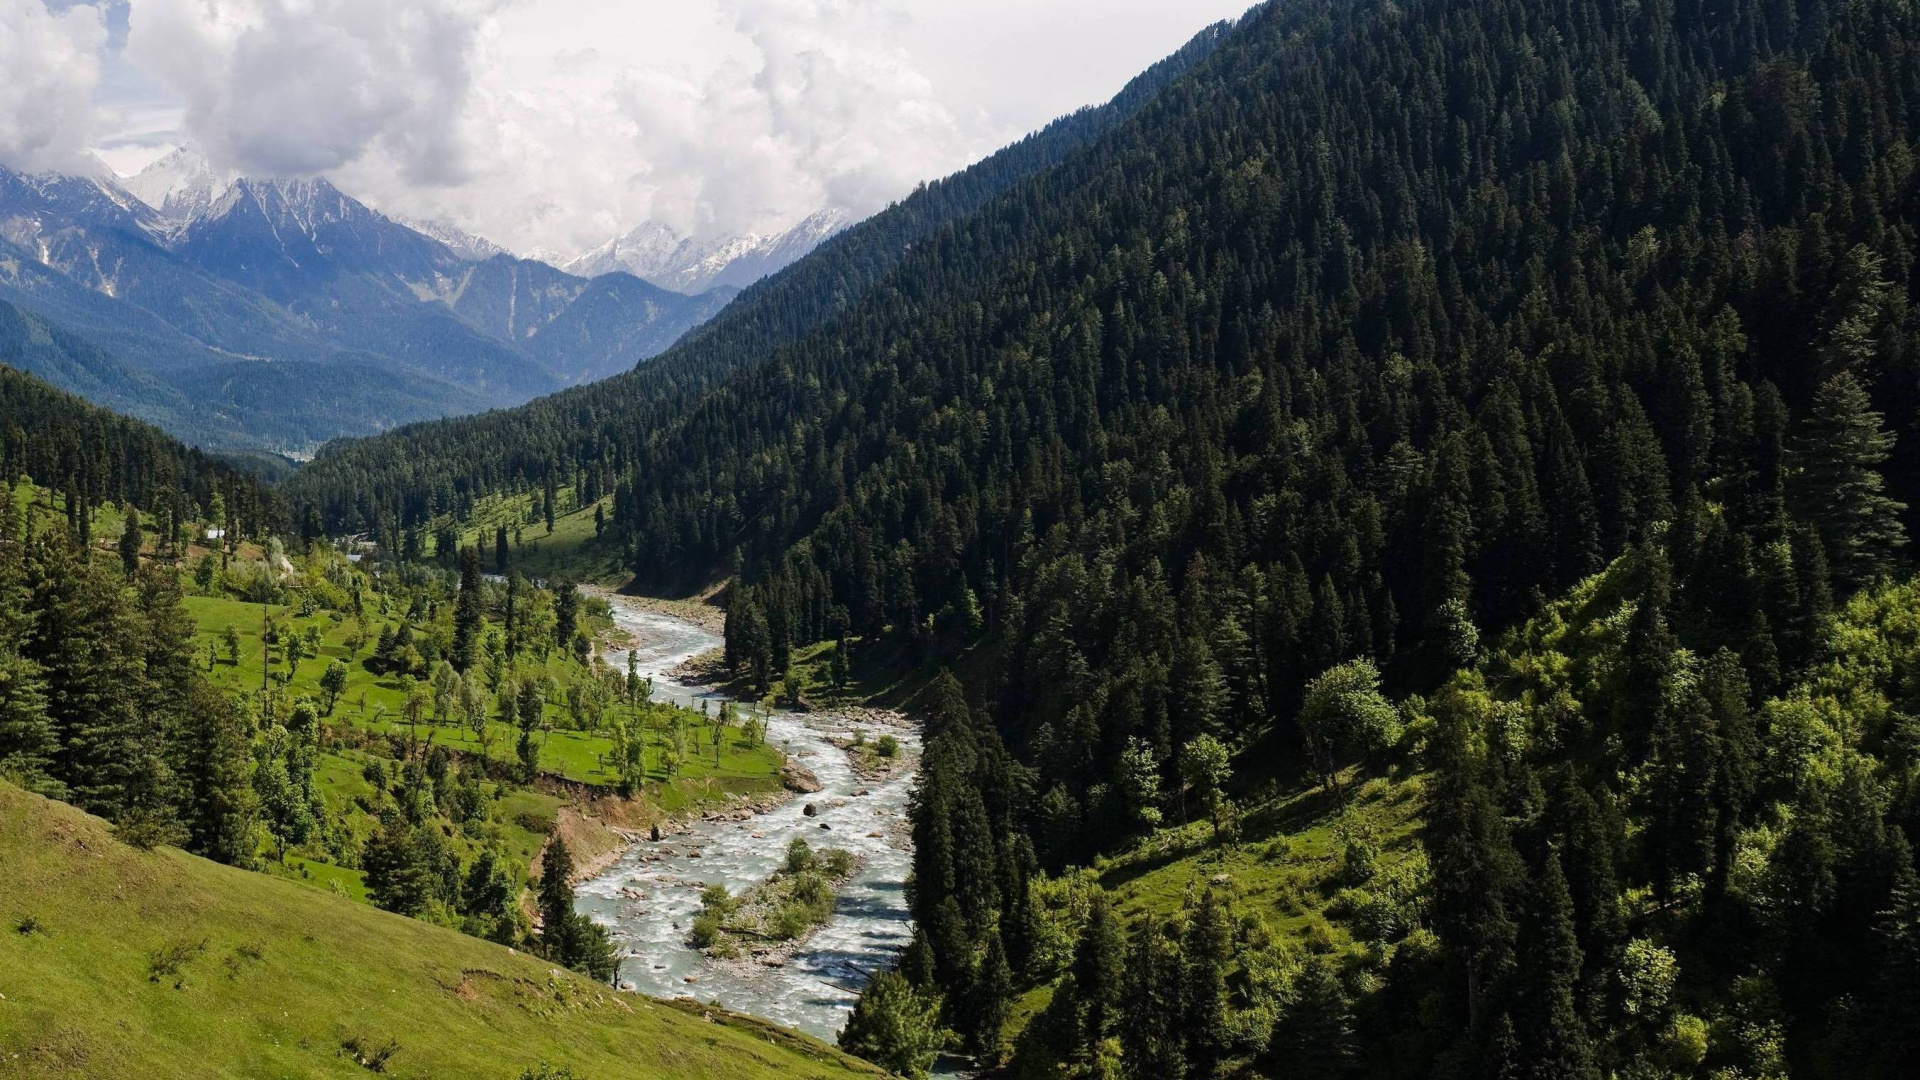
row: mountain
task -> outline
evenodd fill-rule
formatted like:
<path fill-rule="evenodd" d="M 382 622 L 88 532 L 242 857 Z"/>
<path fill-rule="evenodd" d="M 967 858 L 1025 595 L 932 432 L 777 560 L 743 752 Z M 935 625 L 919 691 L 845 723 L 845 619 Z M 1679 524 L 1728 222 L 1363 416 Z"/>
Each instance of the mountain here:
<path fill-rule="evenodd" d="M 682 237 L 665 225 L 647 221 L 626 234 L 561 265 L 567 272 L 592 277 L 621 270 L 664 288 L 691 294 L 722 286 L 742 288 L 793 263 L 853 222 L 844 212 L 830 209 L 816 212 L 789 229 L 768 235 L 723 236 L 698 240 Z"/>
<path fill-rule="evenodd" d="M 1104 137 L 1148 105 L 1166 86 L 1209 55 L 1228 32 L 1225 23 L 1205 29 L 1179 50 L 1136 78 L 1108 103 L 1075 112 L 965 170 L 925 186 L 886 210 L 833 236 L 804 259 L 743 289 L 738 297 L 651 362 L 626 373 L 493 414 L 410 426 L 383 438 L 327 445 L 290 485 L 289 492 L 319 513 L 329 530 L 358 531 L 379 522 L 417 525 L 435 515 L 435 492 L 457 486 L 481 495 L 497 492 L 515 469 L 545 475 L 544 462 L 583 460 L 600 450 L 599 436 L 575 425 L 576 418 L 589 415 L 627 431 L 663 431 L 676 424 L 707 387 L 730 371 L 763 361 L 810 332 L 831 324 L 872 291 L 922 242 L 965 218 L 1021 182 L 1051 168 Z M 380 493 L 371 503 L 364 497 L 371 486 Z"/>
<path fill-rule="evenodd" d="M 394 220 L 419 233 L 443 244 L 461 258 L 473 262 L 482 262 L 499 255 L 510 254 L 506 249 L 486 238 L 470 233 L 444 221 L 415 219 L 395 216 Z"/>
<path fill-rule="evenodd" d="M 0 299 L 32 313 L 87 349 L 88 363 L 54 363 L 48 353 L 10 358 L 107 405 L 136 413 L 205 445 L 302 451 L 343 434 L 368 434 L 420 419 L 511 405 L 567 385 L 620 372 L 656 353 L 726 303 L 730 289 L 687 297 L 626 278 L 599 284 L 507 256 L 484 240 L 438 226 L 413 227 L 382 215 L 323 181 L 220 177 L 204 158 L 183 147 L 121 184 L 102 166 L 89 175 L 28 175 L 0 168 Z"/>
<path fill-rule="evenodd" d="M 190 147 L 183 146 L 151 163 L 134 176 L 117 180 L 120 186 L 170 221 L 184 223 L 204 215 L 233 182 L 233 177 L 220 175 L 206 158 Z"/>
<path fill-rule="evenodd" d="M 854 1013 L 847 1044 L 877 1056 L 902 1042 L 899 1000 L 929 994 L 967 1052 L 1019 1075 L 1418 1077 L 1910 1076 L 1920 941 L 1917 599 L 1909 537 L 1920 520 L 1919 203 L 1907 163 L 1920 136 L 1920 10 L 1846 1 L 1567 5 L 1507 0 L 1264 3 L 1124 109 L 1035 149 L 1044 166 L 983 169 L 835 237 L 637 372 L 497 415 L 428 424 L 328 450 L 286 490 L 334 528 L 452 529 L 442 492 L 613 487 L 612 512 L 592 552 L 626 559 L 636 590 L 683 595 L 726 582 L 727 666 L 751 691 L 810 701 L 871 664 L 873 687 L 911 686 L 925 736 L 913 813 L 915 946 Z M 1112 885 L 1191 857 L 1127 910 L 1086 882 L 1138 851 Z M 1279 887 L 1252 897 L 1231 868 L 1251 863 Z"/>
<path fill-rule="evenodd" d="M 442 287 L 440 298 L 465 321 L 515 346 L 524 354 L 547 366 L 566 382 L 588 382 L 632 368 L 632 357 L 650 358 L 669 346 L 690 327 L 706 320 L 730 301 L 738 290 L 717 286 L 693 297 L 675 293 L 618 271 L 585 278 L 566 273 L 542 262 L 500 254 L 468 267 Z"/>

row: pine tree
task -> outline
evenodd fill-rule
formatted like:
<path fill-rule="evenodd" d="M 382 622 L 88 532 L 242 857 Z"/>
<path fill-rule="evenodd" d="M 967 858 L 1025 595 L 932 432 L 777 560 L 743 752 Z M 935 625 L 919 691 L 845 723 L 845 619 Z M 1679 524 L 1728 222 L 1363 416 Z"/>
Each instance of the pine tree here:
<path fill-rule="evenodd" d="M 910 1080 L 925 1080 L 945 1041 L 937 1020 L 941 1008 L 937 998 L 916 989 L 896 971 L 876 972 L 858 999 L 838 1041 L 841 1048 Z"/>
<path fill-rule="evenodd" d="M 1081 1045 L 1089 1051 L 1117 1031 L 1125 985 L 1126 945 L 1119 922 L 1104 891 L 1096 891 L 1090 899 L 1087 918 L 1080 937 L 1071 969 L 1077 1001 L 1081 1011 Z"/>
<path fill-rule="evenodd" d="M 1575 988 L 1583 962 L 1573 921 L 1573 909 L 1558 853 L 1550 853 L 1532 888 L 1520 935 L 1519 1000 L 1528 1020 L 1520 1029 L 1522 1076 L 1542 1080 L 1597 1080 L 1598 1076 L 1584 1020 L 1576 1002 Z"/>
<path fill-rule="evenodd" d="M 1274 1024 L 1266 1060 L 1274 1075 L 1305 1080 L 1339 1080 L 1353 1075 L 1358 1054 L 1354 1039 L 1354 1020 L 1349 998 L 1332 964 L 1326 957 L 1316 954 L 1309 957 L 1296 975 L 1289 1001 Z"/>
<path fill-rule="evenodd" d="M 496 573 L 502 575 L 508 574 L 510 561 L 508 534 L 505 523 L 496 527 L 494 548 Z"/>
<path fill-rule="evenodd" d="M 118 548 L 124 571 L 128 579 L 134 578 L 139 571 L 139 556 L 143 540 L 138 509 L 129 504 L 125 508 L 126 521 Z"/>
<path fill-rule="evenodd" d="M 1003 1056 L 1000 1036 L 1008 1018 L 1014 984 L 1001 936 L 997 931 L 988 931 L 986 947 L 971 983 L 968 1007 L 970 1026 L 967 1036 L 967 1049 L 980 1061 L 990 1066 L 997 1064 Z"/>
<path fill-rule="evenodd" d="M 1185 965 L 1182 996 L 1188 1076 L 1197 1080 L 1215 1080 L 1221 1075 L 1230 1046 L 1226 992 L 1227 973 L 1232 960 L 1232 929 L 1226 911 L 1209 888 L 1203 895 L 1188 924 L 1184 954 Z"/>
<path fill-rule="evenodd" d="M 554 640 L 565 648 L 570 648 L 578 628 L 579 596 L 576 585 L 572 580 L 564 578 L 554 585 L 554 613 L 555 617 Z"/>
<path fill-rule="evenodd" d="M 183 788 L 182 822 L 186 830 L 189 850 L 213 860 L 241 867 L 253 863 L 258 804 L 249 779 L 253 766 L 248 740 L 247 721 L 230 701 L 203 682 L 189 701 L 175 747 L 176 768 Z"/>
<path fill-rule="evenodd" d="M 472 669 L 483 628 L 483 600 L 479 550 L 475 546 L 460 550 L 460 584 L 454 613 L 454 635 L 451 660 L 454 669 L 464 675 Z"/>
<path fill-rule="evenodd" d="M 64 797 L 65 785 L 54 779 L 49 770 L 59 748 L 52 720 L 48 715 L 47 700 L 39 666 L 20 655 L 12 642 L 0 644 L 0 774 L 29 789 L 54 798 Z"/>
<path fill-rule="evenodd" d="M 1151 915 L 1139 926 L 1126 962 L 1121 1034 L 1124 1071 L 1129 1080 L 1181 1080 L 1185 1071 L 1182 998 L 1183 965 L 1178 941 Z"/>
<path fill-rule="evenodd" d="M 1920 875 L 1916 875 L 1912 852 L 1902 831 L 1895 827 L 1888 836 L 1891 868 L 1887 901 L 1877 916 L 1874 929 L 1880 956 L 1877 980 L 1880 1002 L 1882 1060 L 1888 1077 L 1898 1075 L 1902 1069 L 1911 1069 L 1920 1053 L 1920 1032 L 1916 1032 L 1913 1018 L 1920 1015 Z"/>
<path fill-rule="evenodd" d="M 1849 590 L 1889 571 L 1894 553 L 1907 542 L 1900 518 L 1906 506 L 1886 495 L 1879 467 L 1889 457 L 1895 437 L 1882 428 L 1882 414 L 1872 410 L 1866 390 L 1851 372 L 1841 371 L 1822 383 L 1793 446 L 1794 471 L 1792 493 L 1800 515 L 1817 529 L 1834 580 Z"/>

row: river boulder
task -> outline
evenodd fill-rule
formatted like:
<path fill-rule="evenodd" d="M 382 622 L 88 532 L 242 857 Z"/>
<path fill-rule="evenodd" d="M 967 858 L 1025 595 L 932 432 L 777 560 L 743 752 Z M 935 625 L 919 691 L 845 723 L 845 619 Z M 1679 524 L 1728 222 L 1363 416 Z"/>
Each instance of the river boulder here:
<path fill-rule="evenodd" d="M 813 793 L 822 790 L 822 785 L 815 775 L 795 760 L 789 759 L 781 768 L 781 783 L 786 790 L 797 793 Z"/>

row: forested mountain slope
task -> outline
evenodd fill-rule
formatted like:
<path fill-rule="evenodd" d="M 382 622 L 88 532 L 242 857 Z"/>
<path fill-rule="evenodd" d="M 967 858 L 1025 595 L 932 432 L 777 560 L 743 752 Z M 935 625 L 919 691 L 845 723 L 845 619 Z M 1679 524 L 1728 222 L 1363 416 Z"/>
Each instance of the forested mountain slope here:
<path fill-rule="evenodd" d="M 518 409 L 410 426 L 385 437 L 331 444 L 292 486 L 299 501 L 318 507 L 328 528 L 413 528 L 444 512 L 466 509 L 481 496 L 568 482 L 589 463 L 613 476 L 640 442 L 665 428 L 726 372 L 765 360 L 774 350 L 825 324 L 864 297 L 925 238 L 1081 148 L 1128 118 L 1170 81 L 1207 55 L 1226 32 L 1225 25 L 1208 28 L 1178 51 L 1133 80 L 1109 104 L 1079 111 L 953 176 L 928 184 L 896 205 L 838 234 L 792 266 L 747 288 L 719 314 L 660 357 L 625 375 L 553 395 Z"/>
<path fill-rule="evenodd" d="M 1097 904 L 1076 927 L 1080 950 L 1038 1035 L 1076 1075 L 1215 1076 L 1246 1067 L 1269 1076 L 1895 1075 L 1912 1060 L 1862 1046 L 1898 1010 L 1915 918 L 1900 834 L 1916 827 L 1909 725 L 1866 694 L 1834 696 L 1818 728 L 1779 712 L 1848 641 L 1833 606 L 1901 569 L 1919 477 L 1912 283 L 1920 21 L 1897 3 L 1325 2 L 1263 5 L 1122 123 L 911 245 L 872 287 L 820 320 L 785 321 L 764 287 L 649 373 L 503 417 L 428 427 L 331 453 L 293 491 L 336 527 L 415 526 L 479 493 L 587 473 L 617 496 L 609 530 L 645 586 L 689 586 L 732 571 L 728 660 L 771 688 L 797 645 L 840 636 L 897 644 L 909 659 L 966 656 L 967 686 L 943 678 L 930 691 L 912 907 L 925 940 L 880 999 L 933 992 L 971 1050 L 995 1058 L 1009 1000 L 1060 973 L 1041 964 L 1032 882 L 1139 838 L 1230 758 L 1247 789 L 1305 774 L 1337 796 L 1355 764 L 1437 770 L 1426 822 L 1431 873 L 1373 947 L 1249 963 L 1261 935 L 1197 894 L 1177 934 L 1145 929 L 1132 946 Z M 1486 660 L 1483 646 L 1603 569 L 1631 565 L 1632 602 L 1607 607 L 1614 642 L 1591 680 L 1502 697 L 1483 723 L 1414 700 Z M 1739 861 L 1757 889 L 1741 917 L 1780 935 L 1723 946 L 1708 938 Z M 1783 756 L 1764 793 L 1737 775 L 1745 723 Z M 1891 647 L 1875 691 L 1892 703 L 1912 661 Z M 734 369 L 700 359 L 735 333 L 777 348 L 733 353 Z"/>
<path fill-rule="evenodd" d="M 233 536 L 263 537 L 286 529 L 285 508 L 278 492 L 266 488 L 252 477 L 179 442 L 152 425 L 94 406 L 27 374 L 0 365 L 0 481 L 12 484 L 24 478 L 66 495 L 71 506 L 97 507 L 107 502 L 134 506 L 154 516 L 169 541 L 174 526 L 218 505 Z M 30 316 L 0 303 L 0 347 L 86 354 L 86 347 L 49 330 Z M 72 513 L 68 524 L 78 527 L 81 515 Z"/>

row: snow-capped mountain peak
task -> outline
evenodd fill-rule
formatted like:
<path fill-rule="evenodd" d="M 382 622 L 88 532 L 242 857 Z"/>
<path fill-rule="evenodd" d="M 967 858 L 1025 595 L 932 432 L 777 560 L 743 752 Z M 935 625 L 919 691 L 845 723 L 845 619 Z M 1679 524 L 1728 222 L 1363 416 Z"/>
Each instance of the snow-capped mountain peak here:
<path fill-rule="evenodd" d="M 849 216 L 835 208 L 815 212 L 790 229 L 771 234 L 723 235 L 698 239 L 681 237 L 668 226 L 650 221 L 578 257 L 559 264 L 566 271 L 586 278 L 617 271 L 629 273 L 662 287 L 692 295 L 719 286 L 743 287 L 786 266 L 853 222 Z"/>
<path fill-rule="evenodd" d="M 133 176 L 119 180 L 120 185 L 171 222 L 184 223 L 205 214 L 233 185 L 236 177 L 218 172 L 206 158 L 191 146 L 183 146 L 152 163 Z"/>
<path fill-rule="evenodd" d="M 393 220 L 424 236 L 442 243 L 460 257 L 475 262 L 483 262 L 498 255 L 511 254 L 505 248 L 482 236 L 468 232 L 448 222 L 432 219 L 416 219 L 395 215 Z"/>

